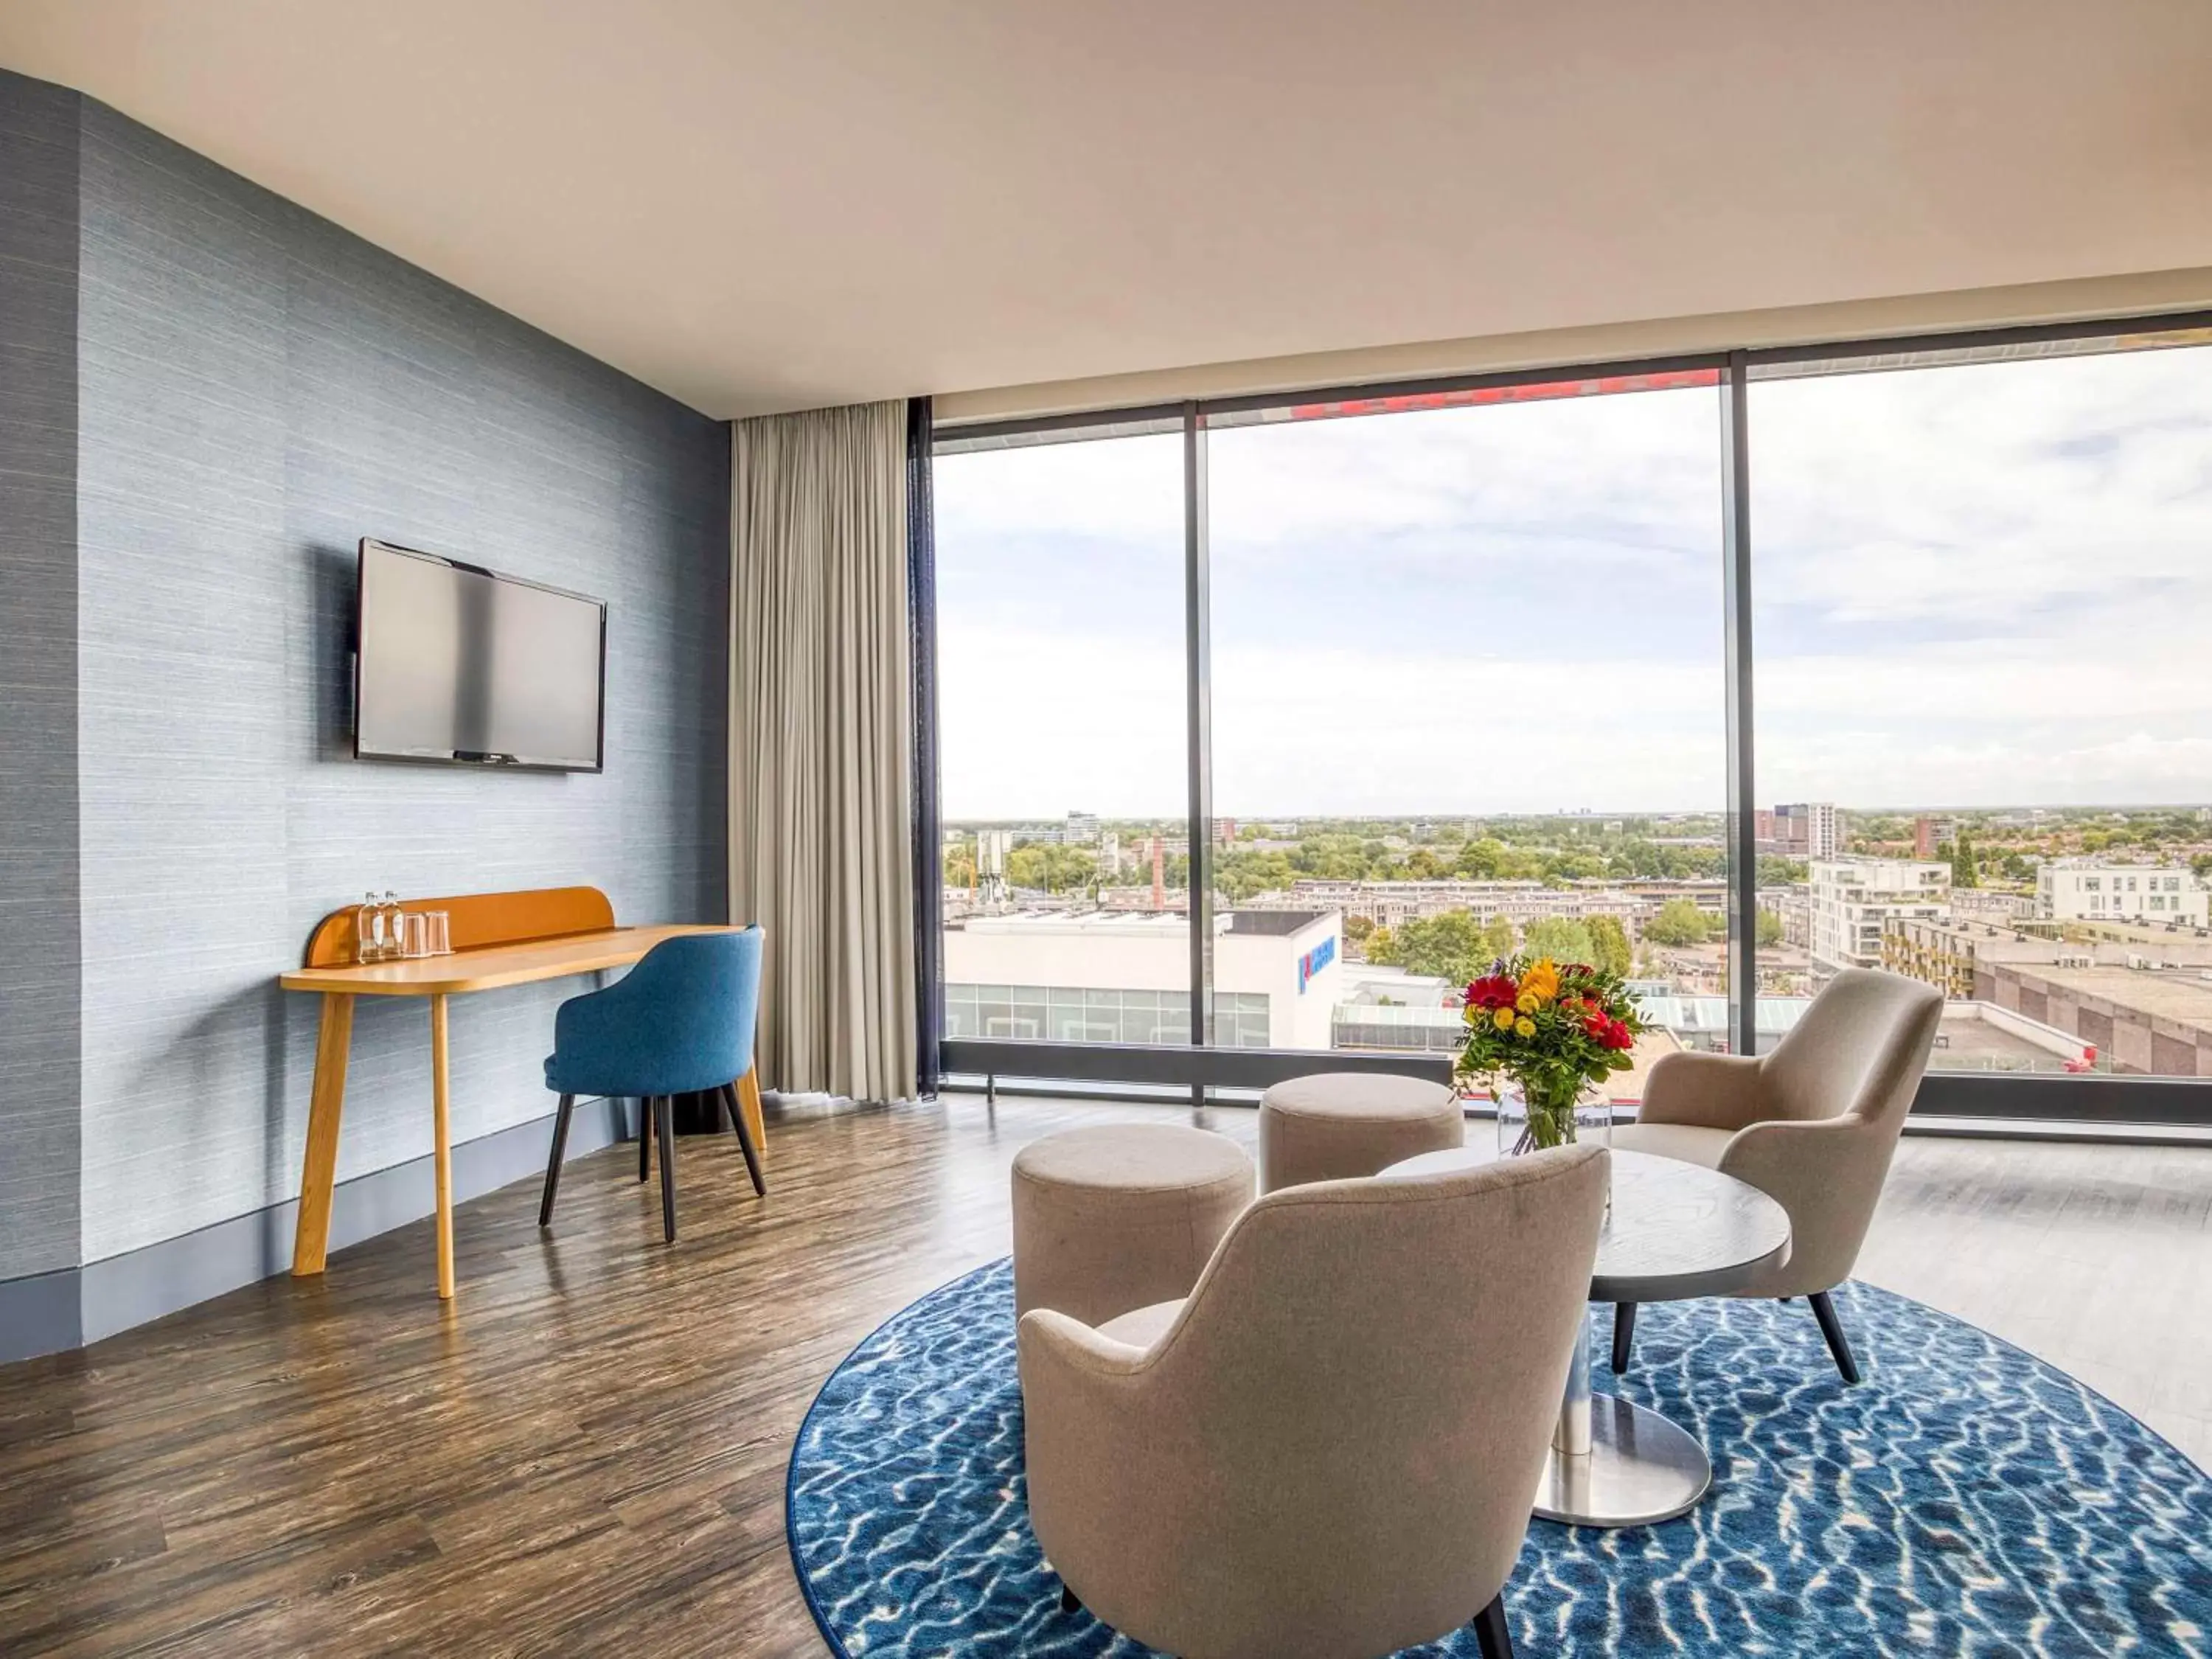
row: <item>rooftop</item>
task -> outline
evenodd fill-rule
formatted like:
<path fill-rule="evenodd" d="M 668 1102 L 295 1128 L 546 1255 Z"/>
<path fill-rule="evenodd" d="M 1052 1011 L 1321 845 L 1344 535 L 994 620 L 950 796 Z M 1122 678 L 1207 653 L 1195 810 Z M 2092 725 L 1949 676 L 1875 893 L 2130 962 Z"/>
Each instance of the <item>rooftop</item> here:
<path fill-rule="evenodd" d="M 1273 908 L 1233 909 L 1224 916 L 1231 932 L 1248 935 L 1290 936 L 1336 915 L 1334 909 L 1303 909 Z"/>
<path fill-rule="evenodd" d="M 2212 980 L 2204 979 L 2203 969 L 2144 970 L 2122 967 L 2060 968 L 2042 964 L 2003 964 L 2022 976 L 2180 1024 L 2212 1030 Z"/>

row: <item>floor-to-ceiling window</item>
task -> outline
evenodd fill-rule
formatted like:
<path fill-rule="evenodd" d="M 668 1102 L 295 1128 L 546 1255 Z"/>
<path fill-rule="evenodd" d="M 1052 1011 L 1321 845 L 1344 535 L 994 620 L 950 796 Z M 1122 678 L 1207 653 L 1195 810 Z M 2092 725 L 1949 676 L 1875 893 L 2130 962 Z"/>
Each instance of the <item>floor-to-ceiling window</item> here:
<path fill-rule="evenodd" d="M 947 947 L 946 1036 L 1443 1056 L 1457 1044 L 1456 986 L 1498 952 L 1528 947 L 1625 966 L 1654 1030 L 1620 1097 L 1665 1052 L 1771 1048 L 1842 968 L 1874 965 L 1937 983 L 1949 1001 L 1934 1057 L 1946 1110 L 2152 1122 L 2212 1121 L 2211 1091 L 2156 1087 L 2212 1069 L 2212 331 L 2040 331 L 1620 366 L 1604 371 L 1127 412 L 1112 430 L 948 433 L 938 465 Z"/>
<path fill-rule="evenodd" d="M 1757 755 L 1767 890 L 1784 925 L 1761 960 L 1769 1024 L 1786 1024 L 1827 979 L 1846 966 L 1886 967 L 1942 983 L 1951 999 L 1934 1064 L 1956 1071 L 2212 1077 L 2212 348 L 2081 351 L 2045 346 L 2037 354 L 1960 351 L 1904 360 L 1793 366 L 1750 386 Z"/>
<path fill-rule="evenodd" d="M 1179 431 L 990 447 L 938 456 L 935 466 L 944 896 L 944 1035 L 1111 1044 L 1189 1042 L 1183 471 Z"/>
<path fill-rule="evenodd" d="M 1656 1017 L 1650 1056 L 1724 1024 L 1725 725 L 1718 374 L 1706 371 L 1655 379 L 1534 384 L 1484 395 L 1290 407 L 1211 423 L 1209 435 L 1212 746 L 1218 987 L 1270 990 L 1275 1047 L 1455 1051 L 1463 1034 L 1460 993 L 1496 957 L 1524 948 L 1637 974 Z"/>

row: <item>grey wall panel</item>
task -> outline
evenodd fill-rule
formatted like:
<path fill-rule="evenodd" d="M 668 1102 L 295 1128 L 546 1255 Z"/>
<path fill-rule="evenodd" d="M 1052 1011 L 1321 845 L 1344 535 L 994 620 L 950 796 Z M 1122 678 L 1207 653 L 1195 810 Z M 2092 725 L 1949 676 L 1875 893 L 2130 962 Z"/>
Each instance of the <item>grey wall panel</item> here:
<path fill-rule="evenodd" d="M 79 352 L 79 718 L 84 1013 L 82 1203 L 87 1261 L 200 1225 L 205 1206 L 255 1202 L 270 1170 L 266 1132 L 282 1103 L 271 1061 L 280 1030 L 268 971 L 287 945 L 284 826 L 287 614 L 284 601 L 284 218 L 273 198 L 233 188 L 222 169 L 88 101 L 83 128 Z"/>
<path fill-rule="evenodd" d="M 74 1267 L 79 1244 L 79 944 L 77 921 L 76 375 L 78 96 L 0 70 L 0 1280 Z M 53 1280 L 25 1288 L 52 1302 Z"/>
<path fill-rule="evenodd" d="M 296 1195 L 317 1009 L 270 988 L 319 916 L 373 887 L 413 896 L 583 882 L 607 888 L 623 920 L 722 918 L 728 465 L 726 429 L 88 100 L 85 120 L 83 672 L 86 932 L 82 1256 L 94 1262 L 280 1203 Z M 604 775 L 497 774 L 350 760 L 348 702 L 355 543 L 364 534 L 454 554 L 610 601 L 608 769 Z M 453 1136 L 469 1141 L 541 1116 L 552 1009 L 577 982 L 458 999 L 453 1012 Z M 420 1003 L 359 1004 L 338 1175 L 348 1180 L 420 1158 L 430 1146 L 426 1012 Z"/>

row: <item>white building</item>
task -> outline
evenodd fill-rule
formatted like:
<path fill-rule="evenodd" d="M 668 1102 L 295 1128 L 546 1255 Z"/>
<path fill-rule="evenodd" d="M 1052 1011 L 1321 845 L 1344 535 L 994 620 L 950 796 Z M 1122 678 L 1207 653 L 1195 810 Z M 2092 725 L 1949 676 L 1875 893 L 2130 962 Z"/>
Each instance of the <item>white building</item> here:
<path fill-rule="evenodd" d="M 1086 1042 L 1180 1043 L 1190 1042 L 1188 921 L 1179 913 L 1073 913 L 1032 912 L 970 918 L 945 932 L 945 1035 Z M 1343 984 L 1340 919 L 1334 912 L 1245 911 L 1217 917 L 1213 958 L 1215 1041 L 1224 1046 L 1326 1048 L 1331 1045 L 1332 1013 Z"/>
<path fill-rule="evenodd" d="M 1066 816 L 1063 834 L 1066 844 L 1080 845 L 1094 842 L 1100 837 L 1101 821 L 1097 814 L 1080 811 L 1070 811 Z"/>
<path fill-rule="evenodd" d="M 2212 897 L 2204 883 L 2185 869 L 2064 860 L 2044 866 L 2038 873 L 2037 914 L 2042 919 L 2061 921 L 2124 921 L 2146 923 L 2174 923 L 2200 928 L 2212 925 L 2208 911 Z"/>
<path fill-rule="evenodd" d="M 1810 957 L 1816 974 L 1832 974 L 1847 967 L 1880 968 L 1882 964 L 1884 925 L 1893 917 L 1929 921 L 1949 919 L 1950 866 L 1942 862 L 1863 858 L 1814 860 L 1810 866 Z"/>

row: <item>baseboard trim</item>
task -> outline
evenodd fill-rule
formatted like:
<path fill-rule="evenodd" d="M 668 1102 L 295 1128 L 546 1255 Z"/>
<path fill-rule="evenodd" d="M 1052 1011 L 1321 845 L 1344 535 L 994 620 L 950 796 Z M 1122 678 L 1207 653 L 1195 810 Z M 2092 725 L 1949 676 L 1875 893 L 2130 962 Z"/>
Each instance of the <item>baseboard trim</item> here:
<path fill-rule="evenodd" d="M 289 1269 L 298 1200 L 295 1199 L 81 1267 L 0 1282 L 0 1364 L 80 1347 Z M 330 1247 L 341 1249 L 430 1215 L 435 1211 L 433 1159 L 426 1156 L 340 1182 L 334 1194 Z M 543 1171 L 551 1143 L 552 1114 L 454 1146 L 451 1160 L 455 1201 L 466 1201 Z M 631 1137 L 628 1102 L 601 1099 L 578 1103 L 563 1163 Z"/>
<path fill-rule="evenodd" d="M 80 1269 L 70 1268 L 0 1281 L 0 1364 L 15 1362 L 82 1346 L 79 1286 Z"/>

